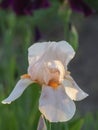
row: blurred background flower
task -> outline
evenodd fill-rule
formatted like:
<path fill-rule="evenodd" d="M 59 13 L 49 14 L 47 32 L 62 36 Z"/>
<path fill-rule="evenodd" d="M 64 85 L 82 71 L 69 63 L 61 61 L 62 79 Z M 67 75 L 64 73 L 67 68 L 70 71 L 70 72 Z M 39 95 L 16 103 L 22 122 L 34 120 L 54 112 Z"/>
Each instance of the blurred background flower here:
<path fill-rule="evenodd" d="M 88 5 L 84 0 L 60 0 L 60 2 L 64 4 L 65 2 L 65 4 L 69 4 L 69 5 L 72 10 L 73 11 L 84 14 L 86 16 L 88 16 L 94 13 L 95 13 L 95 9 L 93 9 L 90 5 L 89 7 L 89 3 Z"/>
<path fill-rule="evenodd" d="M 94 9 L 91 8 L 85 1 L 81 0 L 68 0 L 69 3 L 72 10 L 78 12 L 82 13 L 86 16 L 88 16 L 95 12 Z"/>
<path fill-rule="evenodd" d="M 5 9 L 9 9 L 8 8 L 13 10 L 17 15 L 27 15 L 30 14 L 28 15 L 32 14 L 33 11 L 41 8 L 47 8 L 51 5 L 50 4 L 49 0 L 33 0 L 35 1 L 29 0 L 2 0 L 1 5 L 0 3 L 1 8 Z"/>

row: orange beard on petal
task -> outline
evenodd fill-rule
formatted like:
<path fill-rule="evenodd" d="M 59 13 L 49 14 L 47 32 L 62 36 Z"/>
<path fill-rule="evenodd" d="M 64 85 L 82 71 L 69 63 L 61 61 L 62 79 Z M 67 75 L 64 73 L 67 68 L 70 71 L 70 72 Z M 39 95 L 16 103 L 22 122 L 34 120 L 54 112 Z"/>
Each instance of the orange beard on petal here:
<path fill-rule="evenodd" d="M 59 82 L 54 80 L 50 80 L 48 84 L 48 86 L 54 88 L 52 89 L 57 89 L 60 84 Z M 28 74 L 24 74 L 19 77 L 22 79 L 31 79 L 31 76 Z M 42 83 L 37 80 L 35 80 L 35 83 L 37 83 L 41 85 L 45 83 Z"/>
<path fill-rule="evenodd" d="M 59 83 L 57 81 L 51 80 L 50 80 L 48 84 L 49 86 L 55 89 L 59 86 Z"/>
<path fill-rule="evenodd" d="M 24 74 L 19 77 L 22 79 L 31 78 L 29 74 Z"/>

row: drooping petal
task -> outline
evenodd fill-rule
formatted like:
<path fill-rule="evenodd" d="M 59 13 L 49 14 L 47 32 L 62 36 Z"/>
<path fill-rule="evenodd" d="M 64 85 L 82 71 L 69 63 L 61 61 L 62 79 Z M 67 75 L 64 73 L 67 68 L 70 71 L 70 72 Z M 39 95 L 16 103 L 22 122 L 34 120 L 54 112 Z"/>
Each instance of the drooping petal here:
<path fill-rule="evenodd" d="M 38 125 L 37 130 L 47 130 L 46 124 L 44 119 L 43 115 L 41 115 L 39 121 Z"/>
<path fill-rule="evenodd" d="M 36 61 L 37 60 L 42 56 L 42 59 L 49 60 L 60 60 L 64 65 L 66 67 L 70 60 L 74 57 L 75 53 L 75 52 L 71 46 L 65 41 L 61 41 L 57 42 L 49 42 L 37 43 L 31 46 L 28 50 L 29 54 L 28 52 L 28 59 L 30 64 L 32 61 Z"/>
<path fill-rule="evenodd" d="M 45 118 L 51 122 L 58 122 L 67 121 L 72 118 L 75 112 L 75 108 L 76 110 L 74 102 L 65 94 L 63 86 L 58 86 L 58 88 L 56 89 L 51 88 L 53 87 L 47 86 L 43 86 L 42 89 L 41 98 L 40 96 L 39 105 L 39 109 L 41 113 L 45 116 Z"/>
<path fill-rule="evenodd" d="M 63 86 L 64 84 L 65 91 L 67 94 L 72 100 L 79 101 L 87 97 L 89 95 L 86 93 L 78 87 L 77 83 L 75 82 L 71 76 L 69 76 L 67 80 L 66 78 L 63 82 Z"/>
<path fill-rule="evenodd" d="M 9 97 L 2 101 L 3 104 L 9 104 L 13 101 L 20 97 L 24 91 L 32 82 L 30 79 L 20 79 L 13 90 L 9 96 Z"/>

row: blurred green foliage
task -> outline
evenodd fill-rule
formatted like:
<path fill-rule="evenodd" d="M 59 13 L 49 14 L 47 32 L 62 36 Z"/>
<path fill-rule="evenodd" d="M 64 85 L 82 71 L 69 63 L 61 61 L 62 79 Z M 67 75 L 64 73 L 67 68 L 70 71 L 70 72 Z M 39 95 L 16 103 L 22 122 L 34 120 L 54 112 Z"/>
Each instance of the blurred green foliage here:
<path fill-rule="evenodd" d="M 15 85 L 19 78 L 23 73 L 26 73 L 28 64 L 27 61 L 27 50 L 30 45 L 34 42 L 34 27 L 37 26 L 41 29 L 47 27 L 45 26 L 50 26 L 47 28 L 50 28 L 52 18 L 54 22 L 57 20 L 59 21 L 59 24 L 62 23 L 65 39 L 66 40 L 72 45 L 75 50 L 77 50 L 78 44 L 78 35 L 76 30 L 74 26 L 70 20 L 71 12 L 68 8 L 66 12 L 64 12 L 64 8 L 60 8 L 58 4 L 58 2 L 54 3 L 52 7 L 46 10 L 41 10 L 34 13 L 33 17 L 29 16 L 24 16 L 20 17 L 16 16 L 13 12 L 8 12 L 1 10 L 0 11 L 0 101 L 1 101 L 6 97 L 7 97 Z M 36 84 L 34 84 L 29 86 L 29 87 L 24 93 L 21 98 L 14 102 L 10 105 L 4 105 L 0 103 L 0 130 L 36 130 L 40 114 L 38 110 L 38 100 L 40 95 L 41 89 L 41 87 Z M 89 114 L 84 117 L 80 118 L 75 118 L 70 121 L 71 122 L 63 123 L 52 123 L 51 125 L 51 129 L 56 130 L 88 130 L 92 129 L 93 130 L 97 130 L 98 128 L 98 114 L 95 116 L 91 114 Z M 42 24 L 45 23 L 46 21 L 46 24 Z"/>

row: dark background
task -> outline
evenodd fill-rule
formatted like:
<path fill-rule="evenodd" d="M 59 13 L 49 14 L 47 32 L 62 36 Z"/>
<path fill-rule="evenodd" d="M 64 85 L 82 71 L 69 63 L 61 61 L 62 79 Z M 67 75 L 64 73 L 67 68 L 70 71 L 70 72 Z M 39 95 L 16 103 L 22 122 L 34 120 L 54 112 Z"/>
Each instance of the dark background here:
<path fill-rule="evenodd" d="M 78 107 L 82 111 L 89 112 L 93 111 L 93 112 L 98 110 L 98 76 L 98 17 L 97 15 L 93 15 L 95 16 L 92 16 L 83 20 L 81 24 L 78 29 L 79 33 L 79 46 L 78 50 L 76 54 L 76 57 L 72 61 L 70 65 L 70 69 L 72 72 L 73 77 L 74 77 L 78 84 L 83 90 L 89 94 L 89 95 L 86 99 L 82 101 L 77 103 Z"/>

